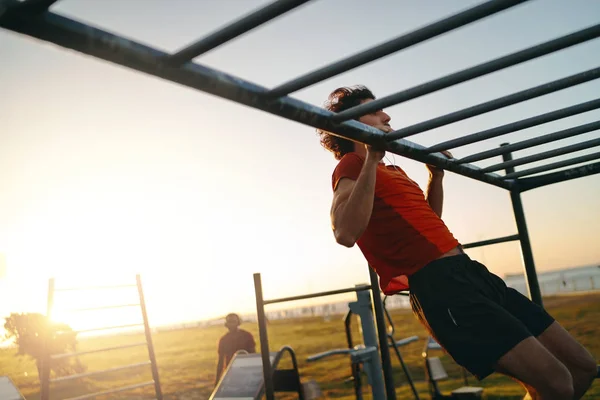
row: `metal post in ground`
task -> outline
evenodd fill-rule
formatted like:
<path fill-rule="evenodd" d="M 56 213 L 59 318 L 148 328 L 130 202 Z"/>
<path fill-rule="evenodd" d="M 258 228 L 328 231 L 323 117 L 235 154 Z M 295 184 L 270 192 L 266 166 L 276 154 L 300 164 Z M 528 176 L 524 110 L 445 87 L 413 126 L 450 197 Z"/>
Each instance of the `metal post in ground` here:
<path fill-rule="evenodd" d="M 530 299 L 535 303 L 543 307 L 543 303 L 539 284 L 534 262 L 532 250 L 523 206 L 521 195 L 517 184 L 513 189 L 510 190 L 510 194 L 520 241 L 521 249 L 525 272 L 526 283 Z M 512 160 L 512 152 L 502 153 L 502 157 L 505 162 Z M 507 174 L 515 172 L 514 166 L 508 166 L 505 170 Z M 507 146 L 509 143 L 504 143 L 500 146 Z"/>

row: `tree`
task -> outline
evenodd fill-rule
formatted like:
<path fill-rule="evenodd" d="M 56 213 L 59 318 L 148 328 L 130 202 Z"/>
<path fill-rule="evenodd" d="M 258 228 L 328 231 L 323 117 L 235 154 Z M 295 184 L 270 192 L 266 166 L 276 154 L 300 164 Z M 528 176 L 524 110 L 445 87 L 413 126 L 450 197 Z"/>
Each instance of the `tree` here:
<path fill-rule="evenodd" d="M 4 328 L 6 332 L 5 337 L 8 340 L 12 340 L 18 347 L 18 356 L 28 355 L 33 358 L 36 362 L 39 377 L 41 380 L 41 367 L 44 354 L 44 336 L 47 335 L 47 351 L 51 354 L 57 354 L 76 351 L 76 334 L 68 324 L 50 322 L 46 316 L 38 313 L 12 313 L 5 321 Z M 73 359 L 68 357 L 51 361 L 51 370 L 58 376 L 63 376 L 71 374 L 84 372 L 86 368 L 78 359 Z"/>

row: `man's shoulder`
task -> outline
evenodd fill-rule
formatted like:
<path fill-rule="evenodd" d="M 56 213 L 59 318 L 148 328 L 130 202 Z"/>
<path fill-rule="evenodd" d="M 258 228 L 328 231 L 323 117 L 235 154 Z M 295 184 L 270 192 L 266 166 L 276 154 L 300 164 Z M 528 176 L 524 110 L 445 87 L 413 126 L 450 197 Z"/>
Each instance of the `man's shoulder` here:
<path fill-rule="evenodd" d="M 364 161 L 364 157 L 358 153 L 356 152 L 350 152 L 345 154 L 338 160 L 337 165 L 337 166 L 342 165 L 346 163 L 352 163 L 356 162 L 363 163 Z"/>
<path fill-rule="evenodd" d="M 250 337 L 254 336 L 248 331 L 243 329 L 239 329 L 238 332 L 241 332 L 239 333 L 245 336 L 252 336 Z"/>

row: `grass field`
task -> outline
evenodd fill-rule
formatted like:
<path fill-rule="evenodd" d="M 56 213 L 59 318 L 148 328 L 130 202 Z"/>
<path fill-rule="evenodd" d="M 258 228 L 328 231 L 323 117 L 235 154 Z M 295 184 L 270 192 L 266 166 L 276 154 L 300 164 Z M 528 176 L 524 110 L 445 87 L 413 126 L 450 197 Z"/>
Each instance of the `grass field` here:
<path fill-rule="evenodd" d="M 166 399 L 207 399 L 213 387 L 216 363 L 216 342 L 224 332 L 224 327 L 186 329 L 156 333 L 153 338 L 158 361 L 161 385 Z M 271 351 L 285 345 L 291 345 L 297 354 L 303 380 L 313 379 L 318 382 L 325 398 L 354 399 L 352 384 L 344 381 L 350 374 L 349 359 L 345 356 L 336 356 L 327 361 L 309 363 L 305 361 L 308 355 L 334 348 L 347 347 L 341 317 L 326 322 L 321 318 L 281 321 L 274 321 L 269 324 L 269 340 Z M 545 298 L 545 306 L 555 317 L 564 326 L 600 360 L 600 293 Z M 111 373 L 98 377 L 81 379 L 77 382 L 56 383 L 52 387 L 52 399 L 60 399 L 152 380 L 150 369 L 147 365 L 138 369 Z M 420 354 L 426 337 L 424 331 L 408 310 L 395 310 L 392 314 L 397 330 L 397 339 L 417 334 L 421 339 L 402 348 L 403 355 L 417 384 L 421 398 L 429 398 L 425 381 L 423 364 Z M 0 375 L 8 375 L 16 384 L 28 400 L 39 400 L 39 386 L 35 364 L 30 358 L 15 357 L 15 349 L 0 350 Z M 82 362 L 92 371 L 145 361 L 148 357 L 145 346 L 81 356 Z M 525 392 L 519 385 L 501 375 L 493 375 L 482 382 L 477 383 L 471 376 L 470 383 L 484 387 L 486 399 L 521 399 Z M 78 351 L 144 341 L 143 334 L 99 338 L 80 340 Z M 441 358 L 451 378 L 441 385 L 446 392 L 461 385 L 461 371 L 446 355 Z M 412 395 L 397 359 L 393 358 L 395 381 L 399 399 L 411 399 Z M 130 399 L 141 399 L 152 398 L 152 386 L 132 392 L 123 393 L 117 398 Z M 600 380 L 597 380 L 586 398 L 600 398 Z M 257 325 L 247 323 L 242 327 L 253 333 L 258 344 Z M 365 399 L 370 398 L 369 388 L 364 386 Z M 356 323 L 354 323 L 354 337 L 359 338 Z"/>

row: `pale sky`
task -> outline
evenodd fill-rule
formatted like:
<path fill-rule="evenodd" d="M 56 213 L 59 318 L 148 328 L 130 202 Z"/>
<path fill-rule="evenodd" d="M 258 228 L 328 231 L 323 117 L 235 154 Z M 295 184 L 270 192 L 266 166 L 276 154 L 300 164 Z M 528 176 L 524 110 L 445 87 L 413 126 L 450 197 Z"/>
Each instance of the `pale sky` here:
<path fill-rule="evenodd" d="M 315 129 L 52 45 L 2 30 L 0 34 L 0 142 L 0 250 L 5 266 L 0 268 L 0 316 L 13 311 L 45 311 L 47 278 L 100 281 L 131 279 L 139 271 L 145 284 L 151 324 L 215 317 L 231 311 L 254 312 L 253 272 L 262 272 L 266 298 L 341 288 L 368 281 L 365 261 L 357 247 L 348 249 L 336 244 L 330 229 L 331 174 L 337 161 L 319 145 Z M 198 58 L 197 62 L 270 87 L 471 6 L 481 1 L 317 0 Z M 523 5 L 294 93 L 293 97 L 320 106 L 331 90 L 341 85 L 366 84 L 380 97 L 592 25 L 600 21 L 600 1 L 537 0 Z M 62 1 L 51 10 L 166 51 L 175 51 L 267 2 L 258 0 Z M 596 175 L 522 194 L 538 271 L 599 263 L 600 176 Z M 596 40 L 387 109 L 393 127 L 400 128 L 491 99 L 599 66 L 600 42 Z M 465 243 L 517 233 L 508 192 L 452 173 L 446 173 L 444 220 L 460 241 Z M 596 98 L 600 84 L 594 81 L 410 138 L 419 144 L 431 144 Z M 457 157 L 596 120 L 600 114 L 598 110 L 453 150 Z M 499 275 L 523 271 L 518 243 L 507 243 L 468 252 Z M 405 169 L 424 189 L 427 175 L 424 165 L 391 154 L 387 157 Z M 599 137 L 598 131 L 536 148 L 535 152 Z M 597 151 L 593 149 L 551 159 L 555 161 Z M 528 150 L 515 153 L 515 158 L 532 153 Z"/>

